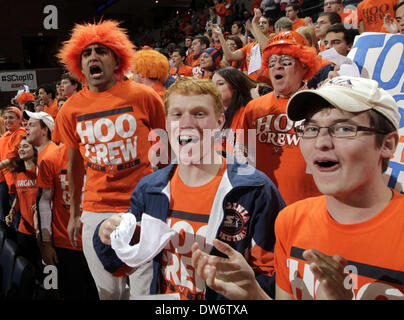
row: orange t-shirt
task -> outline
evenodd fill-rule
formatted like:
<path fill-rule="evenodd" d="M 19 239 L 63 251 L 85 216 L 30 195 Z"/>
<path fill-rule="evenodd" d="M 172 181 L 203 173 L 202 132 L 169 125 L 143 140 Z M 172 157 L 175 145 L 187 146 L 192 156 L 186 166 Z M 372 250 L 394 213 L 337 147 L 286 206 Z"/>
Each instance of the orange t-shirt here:
<path fill-rule="evenodd" d="M 232 16 L 233 14 L 233 0 L 226 0 L 225 7 L 226 11 L 225 12 L 225 16 Z"/>
<path fill-rule="evenodd" d="M 198 59 L 193 59 L 192 62 L 192 73 L 194 77 L 196 77 L 200 78 L 202 74 L 202 70 L 200 66 L 200 57 L 196 58 Z"/>
<path fill-rule="evenodd" d="M 179 69 L 175 67 L 170 70 L 169 74 L 173 76 L 174 79 L 177 79 L 183 77 L 188 77 L 193 75 L 192 71 L 192 67 L 187 65 L 185 65 L 180 68 Z"/>
<path fill-rule="evenodd" d="M 222 178 L 226 170 L 226 162 L 223 157 L 222 167 L 218 174 L 208 183 L 202 186 L 196 187 L 189 187 L 182 182 L 178 174 L 178 167 L 176 168 L 173 176 L 170 182 L 170 190 L 171 196 L 169 213 L 167 219 L 168 225 L 179 233 L 170 242 L 163 251 L 162 264 L 162 272 L 161 293 L 164 294 L 179 292 L 181 299 L 188 300 L 198 300 L 203 299 L 205 290 L 205 282 L 197 275 L 191 262 L 192 253 L 191 248 L 192 244 L 197 241 L 201 248 L 205 248 L 205 239 L 207 226 L 211 210 L 216 193 Z"/>
<path fill-rule="evenodd" d="M 165 88 L 162 83 L 158 82 L 156 82 L 152 87 L 158 94 L 162 99 L 163 97 L 165 92 Z"/>
<path fill-rule="evenodd" d="M 295 22 L 294 21 L 292 26 L 294 31 L 295 30 L 297 29 L 297 28 L 305 26 L 305 20 L 302 18 L 297 19 Z"/>
<path fill-rule="evenodd" d="M 223 26 L 225 22 L 226 9 L 224 3 L 219 3 L 215 6 L 216 14 L 220 17 L 222 24 Z"/>
<path fill-rule="evenodd" d="M 38 156 L 37 163 L 39 167 L 44 157 L 45 159 L 50 156 L 52 157 L 54 153 L 58 150 L 58 146 L 55 143 L 51 142 L 38 154 Z"/>
<path fill-rule="evenodd" d="M 339 14 L 343 23 L 347 23 L 353 25 L 357 27 L 357 15 L 356 11 L 346 8 L 344 8 Z"/>
<path fill-rule="evenodd" d="M 233 116 L 231 123 L 229 127 L 234 130 L 241 129 L 243 128 L 243 122 L 246 108 L 243 106 L 239 108 Z"/>
<path fill-rule="evenodd" d="M 244 130 L 244 137 L 246 142 L 248 137 L 247 129 L 254 129 L 256 132 L 256 168 L 262 171 L 275 183 L 287 205 L 302 199 L 320 194 L 315 185 L 312 175 L 307 173 L 306 163 L 302 155 L 299 147 L 300 139 L 294 131 L 296 123 L 288 118 L 286 112 L 286 107 L 288 102 L 288 98 L 277 98 L 272 92 L 252 100 L 248 103 L 246 107 L 243 126 Z"/>
<path fill-rule="evenodd" d="M 8 142 L 9 136 L 10 138 L 9 134 L 7 137 L 6 133 L 8 132 L 5 132 L 0 138 L 0 161 L 4 160 L 3 157 L 2 153 L 5 148 L 6 148 Z M 7 169 L 4 169 L 0 171 L 0 182 L 5 182 L 4 173 L 4 171 Z"/>
<path fill-rule="evenodd" d="M 33 168 L 28 170 L 25 172 L 19 172 L 13 173 L 13 182 L 16 193 L 18 198 L 21 215 L 20 223 L 18 229 L 19 232 L 30 235 L 34 235 L 36 234 L 34 226 L 33 217 L 33 212 L 32 207 L 36 202 L 37 193 L 36 180 L 36 174 L 37 168 L 35 165 Z"/>
<path fill-rule="evenodd" d="M 222 138 L 220 143 L 218 142 L 215 146 L 216 150 L 220 150 L 225 151 L 230 154 L 235 155 L 235 151 L 239 151 L 243 156 L 245 151 L 238 148 L 244 146 L 244 142 L 242 136 L 239 136 L 237 130 L 243 129 L 243 124 L 244 116 L 246 108 L 242 106 L 236 112 L 233 116 L 230 124 L 222 133 Z"/>
<path fill-rule="evenodd" d="M 38 175 L 36 185 L 39 188 L 53 189 L 52 210 L 52 234 L 54 246 L 74 250 L 82 250 L 81 237 L 81 233 L 79 234 L 77 247 L 73 247 L 69 241 L 67 229 L 70 215 L 70 198 L 67 174 L 68 154 L 67 147 L 64 145 L 59 145 L 54 151 L 43 158 L 39 166 Z"/>
<path fill-rule="evenodd" d="M 380 32 L 381 29 L 384 22 L 384 17 L 386 13 L 390 13 L 391 16 L 395 16 L 394 10 L 394 6 L 397 2 L 397 0 L 364 0 L 358 4 L 357 8 L 358 22 L 363 21 L 364 25 L 365 32 Z"/>
<path fill-rule="evenodd" d="M 404 297 L 404 260 L 401 254 L 404 250 L 404 235 L 402 231 L 404 226 L 404 218 L 402 213 L 404 209 L 404 196 L 395 192 L 393 197 L 388 206 L 368 221 L 349 225 L 336 222 L 328 213 L 326 205 L 326 196 L 321 196 L 304 200 L 287 207 L 280 212 L 275 223 L 276 242 L 275 247 L 275 261 L 276 283 L 283 290 L 292 295 L 294 299 L 311 299 L 315 297 L 315 293 L 318 283 L 302 256 L 303 251 L 312 248 L 331 256 L 337 254 L 348 260 L 348 272 L 352 273 L 353 289 L 356 299 L 391 299 Z"/>
<path fill-rule="evenodd" d="M 192 66 L 193 58 L 193 53 L 191 49 L 190 50 L 189 48 L 188 53 L 186 57 L 186 63 L 188 66 Z"/>
<path fill-rule="evenodd" d="M 68 99 L 57 115 L 55 130 L 61 141 L 69 148 L 79 150 L 83 158 L 86 171 L 86 178 L 84 194 L 83 210 L 98 212 L 126 212 L 130 206 L 130 197 L 139 180 L 144 176 L 152 172 L 152 166 L 147 155 L 153 142 L 148 141 L 149 132 L 155 128 L 165 129 L 165 118 L 162 100 L 152 88 L 130 81 L 118 81 L 113 87 L 106 91 L 97 93 L 91 91 L 86 87 Z"/>
<path fill-rule="evenodd" d="M 241 50 L 243 52 L 244 56 L 244 62 L 240 70 L 246 73 L 247 74 L 249 67 L 251 57 L 251 53 L 252 49 L 256 44 L 257 46 L 257 42 L 250 42 L 238 50 Z M 256 73 L 260 70 L 256 70 L 258 71 L 253 72 L 250 74 L 247 76 L 256 81 L 258 81 L 258 73 Z"/>
<path fill-rule="evenodd" d="M 45 112 L 52 116 L 53 119 L 55 119 L 58 112 L 58 108 L 57 99 L 55 99 L 49 106 L 45 106 L 44 108 L 44 112 Z"/>
<path fill-rule="evenodd" d="M 9 131 L 5 132 L 3 136 L 1 137 L 0 141 L 0 153 L 1 157 L 0 161 L 7 159 L 15 159 L 18 155 L 18 151 L 20 143 L 22 138 L 26 136 L 26 131 L 24 127 L 20 127 L 13 132 Z M 9 188 L 10 192 L 14 193 L 12 186 L 13 184 L 13 176 L 8 169 L 3 169 L 3 174 Z"/>

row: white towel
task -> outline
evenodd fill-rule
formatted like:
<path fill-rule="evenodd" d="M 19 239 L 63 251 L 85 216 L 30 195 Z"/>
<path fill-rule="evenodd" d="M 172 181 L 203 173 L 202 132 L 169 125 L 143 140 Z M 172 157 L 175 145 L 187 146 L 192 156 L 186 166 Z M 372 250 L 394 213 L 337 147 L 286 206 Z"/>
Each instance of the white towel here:
<path fill-rule="evenodd" d="M 135 216 L 131 213 L 126 213 L 122 215 L 122 220 L 120 224 L 110 235 L 111 242 L 111 246 L 119 258 L 121 260 L 130 267 L 136 268 L 152 260 L 167 244 L 177 232 L 172 229 L 164 222 L 145 213 L 142 215 L 141 226 L 140 239 L 139 243 L 132 246 L 130 244 L 137 225 Z"/>

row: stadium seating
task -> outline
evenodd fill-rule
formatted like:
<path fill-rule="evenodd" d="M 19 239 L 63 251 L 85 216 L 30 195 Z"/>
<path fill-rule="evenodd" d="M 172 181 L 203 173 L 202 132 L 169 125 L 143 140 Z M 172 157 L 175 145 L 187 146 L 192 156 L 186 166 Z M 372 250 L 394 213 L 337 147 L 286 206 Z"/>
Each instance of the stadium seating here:
<path fill-rule="evenodd" d="M 12 240 L 7 237 L 4 241 L 3 247 L 0 253 L 0 280 L 1 278 L 0 295 L 3 300 L 8 292 L 11 284 L 12 274 L 17 254 L 17 244 Z"/>
<path fill-rule="evenodd" d="M 34 291 L 34 274 L 31 266 L 27 259 L 21 256 L 17 256 L 15 262 L 12 275 L 11 282 L 9 289 L 6 295 L 6 300 L 32 300 Z"/>
<path fill-rule="evenodd" d="M 1 222 L 0 220 L 0 252 L 1 252 L 3 245 L 5 239 L 7 234 L 6 228 Z"/>

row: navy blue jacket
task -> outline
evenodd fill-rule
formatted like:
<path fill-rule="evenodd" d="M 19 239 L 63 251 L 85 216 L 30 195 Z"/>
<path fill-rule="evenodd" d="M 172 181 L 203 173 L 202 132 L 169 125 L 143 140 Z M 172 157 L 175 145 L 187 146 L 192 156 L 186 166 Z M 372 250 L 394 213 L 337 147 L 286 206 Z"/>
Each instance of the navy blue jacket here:
<path fill-rule="evenodd" d="M 228 163 L 226 171 L 218 188 L 209 219 L 206 237 L 206 243 L 210 245 L 215 237 L 223 241 L 220 236 L 221 232 L 225 232 L 227 236 L 225 242 L 241 253 L 244 254 L 259 247 L 259 250 L 273 255 L 275 241 L 274 226 L 278 212 L 286 206 L 277 188 L 265 174 L 248 165 L 232 164 Z M 169 211 L 170 197 L 169 182 L 176 166 L 172 164 L 141 179 L 131 197 L 131 206 L 130 210 L 136 217 L 137 221 L 141 220 L 142 213 L 146 213 L 165 222 Z M 103 244 L 98 237 L 99 225 L 94 235 L 94 246 L 97 253 L 106 270 L 114 274 L 126 266 L 115 254 L 111 247 Z M 233 209 L 229 209 L 229 204 L 238 204 L 247 210 L 244 215 L 248 215 L 245 227 L 247 232 L 245 237 L 236 237 L 239 231 L 236 224 L 232 230 L 228 224 L 223 228 L 224 221 L 235 214 Z M 263 288 L 272 298 L 275 294 L 275 273 L 270 276 L 260 272 L 259 268 L 255 270 L 257 280 Z M 153 265 L 153 276 L 150 285 L 150 294 L 159 294 L 158 281 L 161 270 L 161 253 L 154 258 Z M 206 299 L 219 299 L 223 297 L 208 288 L 206 292 Z M 219 256 L 223 255 L 212 246 L 210 254 Z"/>

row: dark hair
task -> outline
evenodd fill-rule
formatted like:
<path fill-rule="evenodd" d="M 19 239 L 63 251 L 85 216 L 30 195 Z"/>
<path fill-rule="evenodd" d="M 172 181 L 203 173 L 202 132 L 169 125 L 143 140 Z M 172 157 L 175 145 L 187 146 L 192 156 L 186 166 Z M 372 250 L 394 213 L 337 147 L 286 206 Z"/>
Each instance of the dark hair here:
<path fill-rule="evenodd" d="M 52 85 L 48 83 L 47 83 L 40 85 L 38 88 L 38 93 L 40 89 L 44 89 L 44 90 L 46 93 L 47 94 L 51 93 L 52 99 L 56 98 L 55 97 L 55 86 Z"/>
<path fill-rule="evenodd" d="M 174 52 L 172 53 L 176 52 L 182 57 L 186 57 L 186 52 L 184 48 L 180 47 L 175 47 L 177 48 L 174 48 L 172 52 Z"/>
<path fill-rule="evenodd" d="M 225 112 L 226 119 L 222 129 L 224 129 L 229 127 L 236 112 L 241 108 L 246 106 L 248 102 L 252 99 L 250 90 L 256 87 L 257 83 L 246 75 L 241 71 L 233 67 L 227 67 L 214 71 L 226 80 L 233 90 L 233 95 L 229 106 Z"/>
<path fill-rule="evenodd" d="M 65 101 L 63 102 L 67 101 L 67 97 L 62 97 L 58 99 L 57 102 L 58 103 L 61 101 Z"/>
<path fill-rule="evenodd" d="M 198 35 L 194 37 L 194 41 L 195 39 L 199 40 L 199 41 L 201 45 L 205 44 L 208 49 L 210 45 L 210 41 L 208 37 L 202 35 Z"/>
<path fill-rule="evenodd" d="M 26 172 L 26 170 L 24 160 L 22 160 L 18 155 L 12 162 L 12 167 L 11 172 Z M 32 159 L 32 160 L 35 164 L 35 165 L 37 164 L 38 152 L 36 148 L 31 144 L 31 145 L 33 149 L 34 155 Z M 25 136 L 20 140 L 27 140 L 27 137 Z"/>
<path fill-rule="evenodd" d="M 350 29 L 345 28 L 344 24 L 340 23 L 336 23 L 328 28 L 327 33 L 326 31 L 327 34 L 331 32 L 338 33 L 343 33 L 345 42 L 349 45 L 349 44 L 353 44 L 354 40 L 357 35 L 359 35 L 359 31 L 357 29 L 349 28 Z"/>
<path fill-rule="evenodd" d="M 31 112 L 35 112 L 35 106 L 37 103 L 33 101 L 28 101 L 25 105 L 26 110 Z"/>
<path fill-rule="evenodd" d="M 330 20 L 331 25 L 338 23 L 342 23 L 342 19 L 340 15 L 334 12 L 321 12 L 318 17 L 327 16 L 328 16 L 329 22 Z"/>
<path fill-rule="evenodd" d="M 378 149 L 382 146 L 385 136 L 386 135 L 392 132 L 396 131 L 396 130 L 393 124 L 384 116 L 380 113 L 372 109 L 368 111 L 368 112 L 370 120 L 370 127 L 371 127 L 382 132 L 384 132 L 384 134 L 375 134 L 376 145 Z M 382 161 L 382 172 L 385 172 L 387 170 L 390 158 L 384 158 Z"/>
<path fill-rule="evenodd" d="M 294 2 L 291 2 L 285 6 L 285 8 L 289 7 L 293 7 L 294 12 L 295 11 L 299 11 L 300 9 L 300 5 L 298 3 Z"/>
<path fill-rule="evenodd" d="M 244 46 L 242 41 L 239 36 L 235 35 L 231 35 L 225 40 L 232 40 L 236 43 L 237 47 L 237 49 L 239 49 L 243 47 Z"/>
<path fill-rule="evenodd" d="M 47 128 L 47 136 L 48 140 L 52 140 L 52 133 L 48 126 L 42 121 L 44 120 L 39 120 L 40 125 L 42 129 L 45 128 Z"/>
<path fill-rule="evenodd" d="M 241 28 L 241 33 L 244 33 L 244 26 L 240 20 L 235 20 L 237 21 L 233 21 L 232 25 L 236 24 L 237 25 L 240 30 Z"/>
<path fill-rule="evenodd" d="M 82 86 L 82 84 L 68 72 L 62 73 L 61 80 L 66 79 L 68 79 L 71 83 L 73 85 L 77 84 L 77 91 L 81 90 Z"/>
<path fill-rule="evenodd" d="M 401 7 L 403 4 L 404 6 L 404 1 L 398 1 L 394 6 L 394 11 L 396 12 L 400 6 Z"/>

